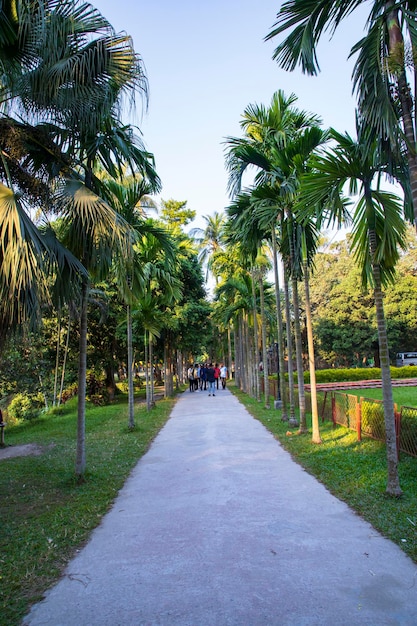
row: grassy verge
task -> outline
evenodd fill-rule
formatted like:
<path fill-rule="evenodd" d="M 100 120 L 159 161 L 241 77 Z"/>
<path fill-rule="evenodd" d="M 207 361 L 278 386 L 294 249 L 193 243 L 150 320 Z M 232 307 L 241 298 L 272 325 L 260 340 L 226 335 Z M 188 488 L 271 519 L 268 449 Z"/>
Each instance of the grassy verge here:
<path fill-rule="evenodd" d="M 154 409 L 148 413 L 144 404 L 138 405 L 135 414 L 136 428 L 130 432 L 127 426 L 127 403 L 125 398 L 107 407 L 88 407 L 86 419 L 86 439 L 87 465 L 86 482 L 77 485 L 74 472 L 76 445 L 76 401 L 67 402 L 60 414 L 50 415 L 6 430 L 6 444 L 10 446 L 28 443 L 40 445 L 44 453 L 38 456 L 24 456 L 0 460 L 0 516 L 1 522 L 0 545 L 0 625 L 11 626 L 19 624 L 31 604 L 40 599 L 43 593 L 60 575 L 63 568 L 79 547 L 83 545 L 108 510 L 134 465 L 147 450 L 151 442 L 169 417 L 174 400 L 159 400 Z"/>
<path fill-rule="evenodd" d="M 231 385 L 230 389 L 254 417 L 263 423 L 295 460 L 327 487 L 330 492 L 345 502 L 386 537 L 394 542 L 417 563 L 417 459 L 402 454 L 399 466 L 400 481 L 404 494 L 400 499 L 393 499 L 385 495 L 387 467 L 386 462 L 385 445 L 371 439 L 356 440 L 356 434 L 342 427 L 335 427 L 329 422 L 320 425 L 322 444 L 318 445 L 311 442 L 311 435 L 298 435 L 297 430 L 289 429 L 287 423 L 280 420 L 281 412 L 274 409 L 265 409 L 263 403 L 259 403 Z"/>

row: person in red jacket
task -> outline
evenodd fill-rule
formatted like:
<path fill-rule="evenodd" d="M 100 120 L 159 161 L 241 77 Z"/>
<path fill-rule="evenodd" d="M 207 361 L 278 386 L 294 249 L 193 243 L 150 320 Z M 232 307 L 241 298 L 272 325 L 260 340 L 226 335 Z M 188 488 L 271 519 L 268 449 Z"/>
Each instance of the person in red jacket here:
<path fill-rule="evenodd" d="M 215 363 L 214 370 L 214 374 L 217 391 L 219 388 L 220 369 L 218 363 Z"/>

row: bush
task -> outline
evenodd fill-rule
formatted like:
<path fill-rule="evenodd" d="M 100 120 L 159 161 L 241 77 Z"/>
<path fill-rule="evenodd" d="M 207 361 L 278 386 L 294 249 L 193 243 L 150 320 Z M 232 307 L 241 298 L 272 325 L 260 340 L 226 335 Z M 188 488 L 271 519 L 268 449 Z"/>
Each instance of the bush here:
<path fill-rule="evenodd" d="M 20 393 L 14 396 L 8 407 L 8 415 L 13 421 L 22 420 L 30 420 L 38 417 L 44 405 L 43 398 L 41 394 L 32 395 Z"/>
<path fill-rule="evenodd" d="M 86 399 L 90 401 L 94 404 L 98 406 L 102 406 L 109 402 L 109 395 L 106 387 L 104 375 L 94 370 L 88 370 L 86 377 Z"/>
<path fill-rule="evenodd" d="M 66 403 L 69 399 L 77 395 L 78 391 L 78 384 L 75 382 L 70 385 L 70 386 L 63 390 L 61 398 L 61 402 L 62 404 Z"/>
<path fill-rule="evenodd" d="M 128 381 L 126 380 L 122 380 L 124 381 L 119 381 L 116 385 L 116 387 L 121 393 L 128 394 Z M 142 389 L 143 387 L 143 382 L 141 378 L 137 377 L 136 376 L 133 380 L 134 391 L 138 391 Z"/>

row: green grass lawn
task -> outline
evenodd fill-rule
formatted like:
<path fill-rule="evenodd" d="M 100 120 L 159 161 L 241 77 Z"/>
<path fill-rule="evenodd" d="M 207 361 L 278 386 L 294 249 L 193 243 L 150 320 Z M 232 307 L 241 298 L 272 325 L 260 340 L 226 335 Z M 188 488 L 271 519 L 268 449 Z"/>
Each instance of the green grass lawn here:
<path fill-rule="evenodd" d="M 393 541 L 417 563 L 417 459 L 401 453 L 399 466 L 400 482 L 404 495 L 398 499 L 388 497 L 385 492 L 387 471 L 385 444 L 365 437 L 361 442 L 357 441 L 356 433 L 342 427 L 334 427 L 330 422 L 320 423 L 322 444 L 312 444 L 311 434 L 299 435 L 296 429 L 289 429 L 287 422 L 281 422 L 281 411 L 273 409 L 265 409 L 262 402 L 258 402 L 230 385 L 231 390 L 247 408 L 251 414 L 265 425 L 295 460 L 327 487 L 329 491 L 344 501 L 385 536 Z M 311 420 L 308 415 L 308 424 L 311 429 Z M 366 396 L 366 389 L 362 395 Z"/>
<path fill-rule="evenodd" d="M 144 404 L 137 405 L 135 412 L 136 428 L 130 432 L 128 428 L 127 403 L 125 396 L 108 407 L 88 407 L 86 418 L 86 441 L 87 469 L 85 482 L 79 485 L 75 479 L 76 430 L 76 400 L 69 401 L 58 414 L 48 415 L 12 428 L 6 428 L 5 443 L 10 446 L 32 443 L 40 445 L 44 452 L 39 456 L 26 456 L 0 460 L 0 517 L 1 523 L 0 546 L 0 626 L 13 626 L 19 624 L 30 605 L 41 598 L 44 591 L 59 577 L 62 570 L 78 548 L 83 545 L 109 508 L 133 467 L 144 453 L 169 416 L 175 400 L 159 400 L 154 409 L 148 413 Z"/>
<path fill-rule="evenodd" d="M 393 401 L 399 406 L 417 407 L 417 387 L 393 387 Z M 382 399 L 382 388 L 371 388 L 367 389 L 349 389 L 340 393 L 347 393 L 361 397 L 376 399 Z"/>

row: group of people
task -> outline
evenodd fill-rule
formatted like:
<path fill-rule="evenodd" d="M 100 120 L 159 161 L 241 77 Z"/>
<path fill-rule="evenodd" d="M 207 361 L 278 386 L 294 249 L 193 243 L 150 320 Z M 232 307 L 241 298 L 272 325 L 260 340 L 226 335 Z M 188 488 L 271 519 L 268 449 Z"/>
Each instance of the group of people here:
<path fill-rule="evenodd" d="M 190 392 L 199 391 L 209 391 L 208 396 L 215 396 L 215 391 L 219 389 L 219 380 L 223 389 L 226 389 L 227 367 L 223 364 L 220 365 L 216 364 L 210 363 L 208 364 L 191 364 L 187 372 Z"/>

